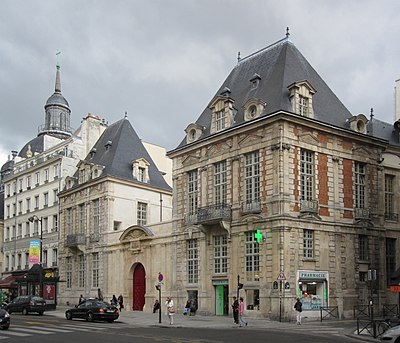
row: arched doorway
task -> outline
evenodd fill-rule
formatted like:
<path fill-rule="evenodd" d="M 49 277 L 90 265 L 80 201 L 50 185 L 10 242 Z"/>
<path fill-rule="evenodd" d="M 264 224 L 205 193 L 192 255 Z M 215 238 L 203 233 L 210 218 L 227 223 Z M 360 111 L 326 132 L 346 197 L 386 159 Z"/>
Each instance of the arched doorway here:
<path fill-rule="evenodd" d="M 143 311 L 143 308 L 145 304 L 146 283 L 145 278 L 145 271 L 144 266 L 140 263 L 138 263 L 135 267 L 134 271 L 133 272 L 133 302 L 132 309 L 138 311 Z"/>

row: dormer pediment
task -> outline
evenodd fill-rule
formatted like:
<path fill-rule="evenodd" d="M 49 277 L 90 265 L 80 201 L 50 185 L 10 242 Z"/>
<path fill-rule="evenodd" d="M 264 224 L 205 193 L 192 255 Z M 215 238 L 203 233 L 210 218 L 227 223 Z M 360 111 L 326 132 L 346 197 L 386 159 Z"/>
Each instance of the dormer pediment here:
<path fill-rule="evenodd" d="M 367 125 L 368 121 L 367 117 L 363 114 L 359 114 L 356 116 L 352 116 L 352 117 L 348 119 L 349 128 L 354 131 L 357 132 L 365 134 L 367 133 Z"/>

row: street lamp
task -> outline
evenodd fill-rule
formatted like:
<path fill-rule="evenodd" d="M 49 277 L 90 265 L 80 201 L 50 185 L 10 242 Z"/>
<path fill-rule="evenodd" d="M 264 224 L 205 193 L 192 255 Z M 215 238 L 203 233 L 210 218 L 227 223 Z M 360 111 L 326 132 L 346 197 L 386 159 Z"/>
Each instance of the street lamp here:
<path fill-rule="evenodd" d="M 42 245 L 43 237 L 42 218 L 35 215 L 32 216 L 28 218 L 28 221 L 33 223 L 34 221 L 38 221 L 40 224 L 40 246 L 39 257 L 39 261 L 40 269 L 39 267 L 40 274 L 39 283 L 40 291 L 40 295 L 42 298 L 43 294 L 43 277 L 42 258 Z"/>

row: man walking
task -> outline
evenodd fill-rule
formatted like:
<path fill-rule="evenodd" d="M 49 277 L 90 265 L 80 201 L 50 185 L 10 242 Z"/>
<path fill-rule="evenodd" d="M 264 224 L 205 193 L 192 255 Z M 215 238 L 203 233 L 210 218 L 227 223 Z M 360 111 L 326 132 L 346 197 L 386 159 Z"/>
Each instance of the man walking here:
<path fill-rule="evenodd" d="M 239 303 L 235 295 L 233 298 L 232 307 L 234 323 L 237 324 L 239 324 L 238 314 L 239 308 Z"/>
<path fill-rule="evenodd" d="M 294 306 L 294 310 L 295 309 L 297 313 L 297 318 L 296 316 L 297 321 L 297 325 L 301 325 L 301 316 L 302 308 L 302 304 L 299 297 L 298 299 L 297 297 L 297 300 Z"/>

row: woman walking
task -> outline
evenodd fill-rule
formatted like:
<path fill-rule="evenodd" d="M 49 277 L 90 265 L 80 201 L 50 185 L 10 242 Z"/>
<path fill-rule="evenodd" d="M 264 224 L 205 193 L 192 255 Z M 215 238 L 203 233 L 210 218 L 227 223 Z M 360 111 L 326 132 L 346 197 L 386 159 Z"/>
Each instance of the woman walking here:
<path fill-rule="evenodd" d="M 249 325 L 248 324 L 247 321 L 244 320 L 244 306 L 243 297 L 240 297 L 239 308 L 239 313 L 238 311 L 239 317 L 239 325 L 240 327 Z"/>
<path fill-rule="evenodd" d="M 175 311 L 174 303 L 172 299 L 169 297 L 168 296 L 165 305 L 166 303 L 166 314 L 168 315 L 169 319 L 170 325 L 173 325 L 173 318 Z"/>

